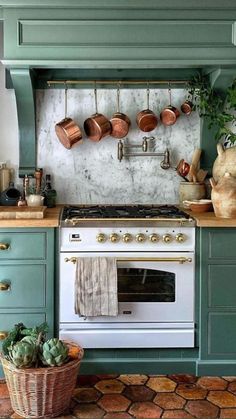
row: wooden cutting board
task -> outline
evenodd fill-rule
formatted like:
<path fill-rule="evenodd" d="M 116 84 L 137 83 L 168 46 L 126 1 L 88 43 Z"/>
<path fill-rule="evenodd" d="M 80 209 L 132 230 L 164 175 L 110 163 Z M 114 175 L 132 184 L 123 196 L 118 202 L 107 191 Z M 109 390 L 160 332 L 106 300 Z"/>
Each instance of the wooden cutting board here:
<path fill-rule="evenodd" d="M 0 206 L 0 219 L 40 219 L 44 218 L 45 211 L 47 207 L 45 206 L 30 207 L 28 206 L 16 207 L 18 206 Z"/>

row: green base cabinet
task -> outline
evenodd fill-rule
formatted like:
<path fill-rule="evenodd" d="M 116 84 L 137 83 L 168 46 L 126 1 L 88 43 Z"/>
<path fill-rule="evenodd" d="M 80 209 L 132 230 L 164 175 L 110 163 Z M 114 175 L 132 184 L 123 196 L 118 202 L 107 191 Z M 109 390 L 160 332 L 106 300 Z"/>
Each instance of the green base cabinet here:
<path fill-rule="evenodd" d="M 199 371 L 205 370 L 208 373 L 215 374 L 225 373 L 235 374 L 236 368 L 236 228 L 204 228 L 200 230 L 200 236 L 199 240 L 200 244 L 200 354 Z"/>
<path fill-rule="evenodd" d="M 54 229 L 32 228 L 23 229 L 18 227 L 17 229 L 0 229 L 0 340 L 16 323 L 23 322 L 26 326 L 31 327 L 46 321 L 49 326 L 49 336 L 54 336 L 54 262 L 55 258 L 54 249 Z M 0 370 L 0 375 L 3 375 L 2 370 Z"/>

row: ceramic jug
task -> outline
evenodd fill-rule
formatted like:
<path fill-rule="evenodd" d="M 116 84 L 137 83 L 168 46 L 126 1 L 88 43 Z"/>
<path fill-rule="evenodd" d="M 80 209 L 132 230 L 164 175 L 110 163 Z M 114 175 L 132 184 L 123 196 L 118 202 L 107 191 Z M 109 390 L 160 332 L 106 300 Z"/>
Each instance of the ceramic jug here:
<path fill-rule="evenodd" d="M 212 187 L 211 197 L 214 210 L 216 217 L 225 218 L 236 218 L 236 178 L 232 176 L 229 172 L 226 172 L 223 177 L 221 177 L 217 184 L 213 178 L 209 179 Z"/>
<path fill-rule="evenodd" d="M 236 146 L 230 148 L 224 149 L 222 145 L 221 144 L 217 144 L 217 150 L 218 156 L 215 161 L 213 165 L 213 169 L 212 172 L 213 178 L 217 181 L 227 172 L 229 172 L 232 176 L 236 177 Z"/>

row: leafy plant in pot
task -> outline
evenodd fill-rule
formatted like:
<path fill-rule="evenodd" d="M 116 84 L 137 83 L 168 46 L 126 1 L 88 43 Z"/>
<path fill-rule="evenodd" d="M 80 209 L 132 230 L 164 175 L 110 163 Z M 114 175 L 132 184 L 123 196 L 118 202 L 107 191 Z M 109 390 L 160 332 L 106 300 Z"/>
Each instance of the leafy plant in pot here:
<path fill-rule="evenodd" d="M 19 415 L 30 418 L 53 417 L 58 416 L 68 408 L 76 383 L 77 376 L 81 360 L 83 356 L 83 349 L 74 343 L 62 341 L 57 338 L 46 339 L 46 334 L 48 330 L 48 325 L 44 323 L 33 328 L 27 328 L 23 323 L 19 323 L 10 331 L 2 346 L 1 360 L 3 367 L 10 396 L 12 407 Z"/>

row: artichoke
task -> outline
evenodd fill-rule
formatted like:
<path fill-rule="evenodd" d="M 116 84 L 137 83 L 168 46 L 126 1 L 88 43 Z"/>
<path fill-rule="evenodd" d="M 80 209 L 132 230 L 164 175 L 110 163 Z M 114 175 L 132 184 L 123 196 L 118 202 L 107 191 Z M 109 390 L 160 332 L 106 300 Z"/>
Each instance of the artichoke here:
<path fill-rule="evenodd" d="M 68 354 L 69 350 L 67 346 L 60 340 L 57 338 L 52 338 L 47 341 L 42 345 L 41 350 L 41 354 L 40 358 L 43 364 L 49 366 L 60 366 L 65 363 L 68 359 Z"/>
<path fill-rule="evenodd" d="M 28 368 L 33 366 L 36 360 L 37 352 L 35 343 L 31 343 L 23 341 L 19 341 L 13 345 L 9 348 L 9 357 L 10 359 L 14 364 L 17 368 Z"/>
<path fill-rule="evenodd" d="M 24 336 L 21 340 L 21 342 L 26 342 L 28 343 L 36 346 L 37 342 L 37 337 L 33 336 L 31 336 L 27 335 L 29 336 Z"/>

